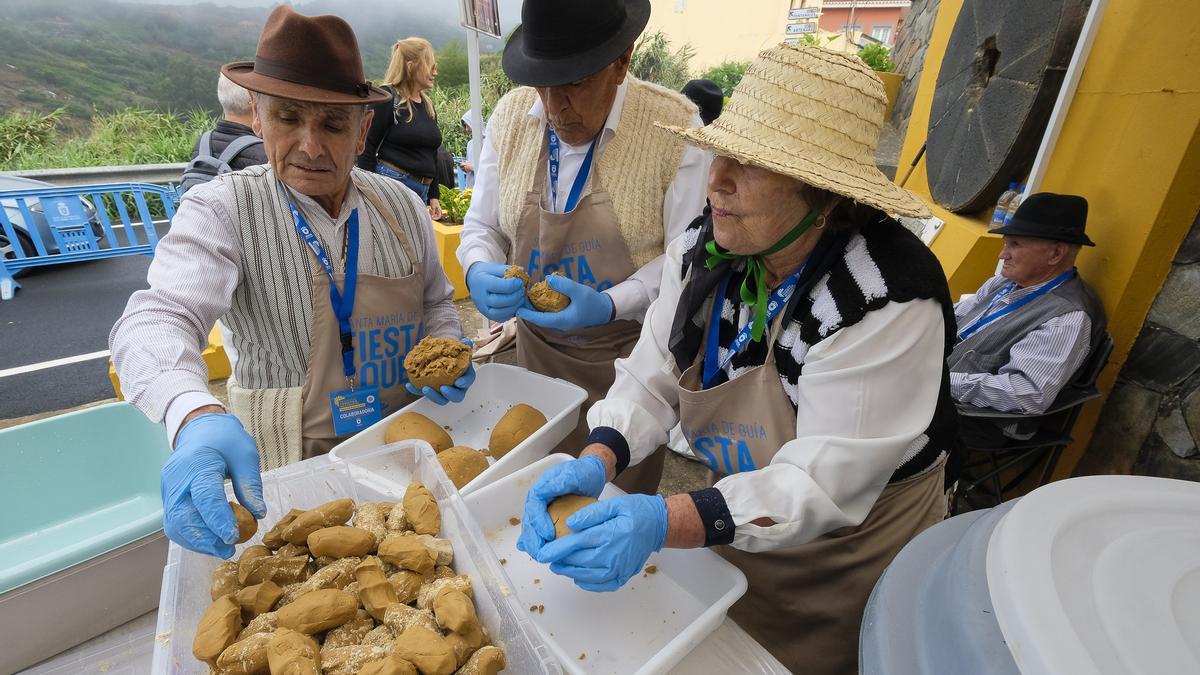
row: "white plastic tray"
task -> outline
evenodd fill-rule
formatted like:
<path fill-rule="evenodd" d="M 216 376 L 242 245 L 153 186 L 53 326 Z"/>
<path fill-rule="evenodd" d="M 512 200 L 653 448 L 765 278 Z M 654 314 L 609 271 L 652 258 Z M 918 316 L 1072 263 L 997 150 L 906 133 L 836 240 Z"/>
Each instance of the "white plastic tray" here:
<path fill-rule="evenodd" d="M 523 368 L 501 364 L 485 364 L 476 367 L 476 380 L 461 403 L 439 406 L 423 398 L 399 410 L 332 449 L 330 455 L 336 459 L 350 458 L 382 446 L 387 425 L 403 412 L 418 412 L 446 428 L 456 444 L 478 449 L 488 447 L 492 428 L 513 404 L 524 403 L 542 411 L 548 423 L 497 461 L 489 458 L 490 467 L 463 487 L 461 493 L 466 495 L 546 456 L 576 427 L 581 406 L 587 397 L 585 390 L 570 382 L 533 373 Z"/>
<path fill-rule="evenodd" d="M 504 567 L 525 612 L 532 618 L 566 671 L 579 674 L 648 675 L 666 673 L 723 622 L 727 610 L 746 590 L 747 582 L 741 571 L 709 550 L 666 549 L 650 557 L 648 564 L 657 565 L 657 574 L 637 576 L 616 593 L 592 593 L 578 589 L 570 579 L 555 574 L 515 548 L 521 525 L 511 525 L 509 518 L 520 518 L 528 489 L 542 472 L 554 465 L 572 459 L 564 454 L 553 454 L 470 495 L 464 500 L 497 555 L 507 561 Z M 624 493 L 609 483 L 601 496 L 607 499 Z M 544 612 L 529 612 L 530 605 L 544 605 Z"/>
<path fill-rule="evenodd" d="M 351 498 L 357 501 L 401 501 L 403 494 L 392 491 L 395 485 L 407 485 L 413 478 L 422 481 L 437 499 L 442 515 L 442 536 L 453 542 L 456 571 L 471 576 L 477 612 L 497 644 L 505 649 L 508 661 L 507 673 L 561 674 L 559 666 L 530 621 L 527 613 L 510 589 L 512 585 L 454 487 L 445 476 L 429 445 L 420 441 L 405 441 L 364 453 L 349 461 L 332 461 L 325 455 L 264 474 L 264 494 L 269 512 L 252 539 L 238 547 L 238 555 L 247 546 L 259 543 L 263 534 L 291 507 L 310 508 L 334 499 Z M 158 674 L 208 673 L 208 666 L 192 657 L 191 648 L 197 623 L 211 601 L 209 591 L 211 574 L 221 560 L 185 550 L 172 542 L 163 578 L 156 635 L 153 673 Z"/>

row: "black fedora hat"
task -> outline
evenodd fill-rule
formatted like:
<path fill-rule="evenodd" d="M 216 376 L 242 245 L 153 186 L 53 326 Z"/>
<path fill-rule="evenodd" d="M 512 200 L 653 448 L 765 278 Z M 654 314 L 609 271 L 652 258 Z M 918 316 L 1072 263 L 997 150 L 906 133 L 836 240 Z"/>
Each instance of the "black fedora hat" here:
<path fill-rule="evenodd" d="M 572 83 L 595 74 L 614 61 L 635 42 L 649 21 L 651 5 L 649 0 L 524 0 L 522 7 L 522 24 L 514 30 L 503 52 L 502 63 L 505 72 L 515 83 L 536 87 L 558 86 Z"/>
<path fill-rule="evenodd" d="M 1049 193 L 1037 193 L 1029 196 L 1020 204 L 1010 221 L 1002 227 L 990 230 L 993 234 L 1033 237 L 1089 246 L 1096 246 L 1085 233 L 1088 208 L 1088 201 L 1083 196 Z"/>

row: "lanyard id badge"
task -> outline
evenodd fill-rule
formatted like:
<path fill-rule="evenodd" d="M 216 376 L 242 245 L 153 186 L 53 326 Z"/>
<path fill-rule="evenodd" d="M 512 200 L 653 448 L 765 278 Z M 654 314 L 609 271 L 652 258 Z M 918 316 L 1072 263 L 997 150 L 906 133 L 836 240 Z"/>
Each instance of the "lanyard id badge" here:
<path fill-rule="evenodd" d="M 719 358 L 719 322 L 729 280 L 728 276 L 722 280 L 714 297 L 714 304 L 709 329 L 703 373 L 703 389 L 709 389 L 715 381 L 719 372 L 725 368 L 736 354 L 743 350 L 750 341 L 752 333 L 753 325 L 749 324 L 739 332 L 732 343 L 724 360 Z M 803 265 L 772 293 L 768 302 L 766 322 L 768 326 L 788 303 L 797 285 L 803 270 Z"/>
<path fill-rule="evenodd" d="M 285 188 L 284 192 L 293 216 L 296 232 L 312 251 L 329 278 L 331 307 L 338 323 L 343 370 L 349 388 L 329 393 L 334 430 L 338 436 L 354 433 L 383 419 L 378 386 L 355 387 L 356 369 L 354 363 L 353 329 L 350 320 L 353 313 L 357 285 L 359 240 L 359 221 L 357 208 L 352 212 L 347 222 L 347 240 L 345 278 L 342 291 L 338 290 L 331 262 L 326 251 Z"/>
<path fill-rule="evenodd" d="M 966 339 L 991 323 L 1035 300 L 1040 297 L 1049 293 L 1067 281 L 1075 274 L 1075 269 L 1063 273 L 1032 293 L 1005 307 L 993 313 L 992 311 L 996 304 L 1014 290 L 1017 286 L 1012 282 L 1007 283 L 996 295 L 976 320 L 959 331 L 958 338 L 960 342 Z"/>
<path fill-rule="evenodd" d="M 551 211 L 556 210 L 557 200 L 561 142 L 553 129 L 547 126 L 549 175 L 551 194 Z M 593 160 L 593 156 L 597 140 L 593 139 L 569 193 L 563 210 L 564 214 L 573 211 L 581 196 L 589 174 Z"/>

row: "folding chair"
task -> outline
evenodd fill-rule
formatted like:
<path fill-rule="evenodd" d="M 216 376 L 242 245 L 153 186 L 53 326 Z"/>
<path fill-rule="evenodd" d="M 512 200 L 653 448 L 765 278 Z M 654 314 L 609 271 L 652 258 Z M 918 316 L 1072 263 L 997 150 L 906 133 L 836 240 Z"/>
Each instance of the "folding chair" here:
<path fill-rule="evenodd" d="M 1037 431 L 1027 440 L 1009 439 L 1000 447 L 988 448 L 962 447 L 965 454 L 963 470 L 951 509 L 951 515 L 974 509 L 993 507 L 1014 496 L 1013 491 L 1041 466 L 1041 474 L 1034 488 L 1045 485 L 1051 478 L 1064 448 L 1072 442 L 1071 431 L 1084 403 L 1099 397 L 1101 393 L 1095 385 L 1113 350 L 1113 339 L 1106 333 L 1071 381 L 1060 393 L 1047 411 L 1039 414 L 1007 413 L 958 403 L 958 412 L 963 417 L 991 422 L 999 427 L 1020 422 L 1037 422 Z"/>

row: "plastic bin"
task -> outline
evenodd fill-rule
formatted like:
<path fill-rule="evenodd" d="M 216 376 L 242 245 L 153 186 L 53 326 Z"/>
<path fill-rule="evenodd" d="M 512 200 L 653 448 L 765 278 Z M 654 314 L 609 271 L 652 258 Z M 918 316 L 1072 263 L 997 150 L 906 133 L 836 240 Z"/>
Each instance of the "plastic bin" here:
<path fill-rule="evenodd" d="M 510 590 L 511 584 L 454 487 L 448 482 L 428 444 L 417 441 L 404 441 L 358 455 L 353 460 L 335 461 L 324 455 L 264 474 L 264 495 L 269 511 L 254 538 L 238 547 L 238 555 L 247 546 L 259 543 L 263 534 L 291 507 L 310 508 L 334 499 L 351 498 L 359 502 L 400 500 L 404 494 L 393 491 L 396 485 L 406 486 L 414 479 L 422 481 L 437 499 L 442 515 L 442 536 L 452 542 L 455 554 L 454 569 L 472 578 L 477 612 L 495 642 L 506 650 L 508 661 L 507 672 L 538 674 L 562 673 L 558 665 Z M 153 667 L 153 673 L 208 673 L 208 666 L 192 657 L 191 648 L 199 618 L 211 603 L 209 588 L 211 573 L 221 561 L 171 545 L 162 584 Z"/>
<path fill-rule="evenodd" d="M 741 571 L 711 551 L 666 549 L 651 556 L 647 564 L 657 566 L 657 572 L 636 577 L 615 593 L 594 593 L 581 590 L 568 578 L 559 576 L 515 548 L 521 525 L 511 523 L 509 518 L 520 518 L 528 489 L 544 470 L 572 458 L 556 453 L 466 497 L 466 502 L 498 556 L 507 561 L 504 568 L 512 579 L 514 592 L 567 672 L 581 674 L 648 675 L 668 672 L 724 621 L 727 610 L 746 591 L 747 583 Z M 620 489 L 609 483 L 601 496 L 607 499 L 624 493 Z M 530 605 L 544 606 L 544 611 L 529 613 Z"/>
<path fill-rule="evenodd" d="M 491 429 L 513 405 L 524 403 L 541 411 L 548 418 L 546 424 L 498 461 L 489 458 L 490 467 L 462 488 L 462 494 L 468 494 L 542 458 L 551 452 L 576 426 L 581 407 L 587 396 L 586 391 L 572 383 L 534 373 L 522 368 L 501 364 L 485 364 L 477 367 L 476 380 L 461 403 L 439 406 L 423 398 L 401 409 L 332 449 L 330 455 L 335 458 L 348 458 L 364 452 L 369 452 L 384 444 L 385 430 L 393 419 L 404 412 L 417 412 L 446 427 L 456 444 L 478 449 L 489 446 Z"/>
<path fill-rule="evenodd" d="M 166 556 L 166 541 L 161 533 L 160 469 L 169 452 L 165 431 L 127 403 L 112 403 L 0 431 L 0 460 L 5 464 L 5 479 L 0 494 L 0 508 L 6 517 L 0 524 L 0 625 L 4 626 L 4 648 L 0 650 L 0 672 L 11 672 L 43 660 L 152 610 L 158 601 L 154 590 Z"/>

